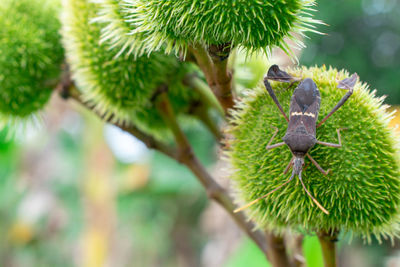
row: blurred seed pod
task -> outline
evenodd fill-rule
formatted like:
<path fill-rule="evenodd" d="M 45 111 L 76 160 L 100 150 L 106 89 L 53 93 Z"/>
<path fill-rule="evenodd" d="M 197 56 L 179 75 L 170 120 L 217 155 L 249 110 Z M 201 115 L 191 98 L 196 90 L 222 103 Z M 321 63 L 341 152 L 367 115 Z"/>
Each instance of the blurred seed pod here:
<path fill-rule="evenodd" d="M 166 127 L 152 100 L 159 87 L 164 84 L 168 86 L 171 103 L 177 114 L 185 112 L 195 96 L 192 91 L 184 87 L 181 81 L 190 69 L 188 64 L 179 62 L 176 57 L 157 52 L 144 56 L 136 57 L 132 55 L 119 55 L 101 42 L 101 24 L 92 21 L 99 10 L 99 5 L 88 0 L 64 0 L 63 5 L 63 38 L 66 49 L 68 62 L 71 66 L 73 77 L 79 89 L 83 93 L 84 100 L 95 104 L 95 109 L 106 117 L 116 121 L 123 121 L 129 123 L 133 123 L 146 131 L 162 136 L 156 132 Z"/>
<path fill-rule="evenodd" d="M 285 37 L 293 39 L 298 46 L 303 46 L 302 42 L 294 38 L 295 33 L 302 35 L 307 31 L 317 32 L 313 24 L 321 22 L 312 18 L 310 14 L 313 10 L 314 0 L 280 0 L 276 1 L 240 0 L 219 1 L 207 0 L 111 0 L 96 0 L 103 8 L 97 20 L 104 21 L 109 25 L 104 28 L 103 40 L 108 40 L 113 45 L 119 44 L 125 49 L 138 54 L 150 51 L 156 50 L 165 45 L 167 52 L 174 50 L 180 52 L 190 44 L 204 44 L 209 45 L 230 44 L 243 47 L 250 51 L 261 49 L 266 51 L 275 46 L 280 47 L 289 54 L 291 49 L 284 40 Z M 136 46 L 137 36 L 145 37 L 145 41 L 138 47 Z"/>
<path fill-rule="evenodd" d="M 59 77 L 63 55 L 63 51 L 59 36 L 60 24 L 57 15 L 59 8 L 58 0 L 1 0 L 0 6 L 0 118 L 4 122 L 10 122 L 25 121 L 35 113 L 41 110 L 48 101 L 51 93 Z"/>
<path fill-rule="evenodd" d="M 121 0 L 93 0 L 98 6 L 98 11 L 96 17 L 91 20 L 95 23 L 101 23 L 102 25 L 100 42 L 109 44 L 111 49 L 115 49 L 119 52 L 117 56 L 122 53 L 131 54 L 133 51 L 135 55 L 141 55 L 145 53 L 145 45 L 146 33 L 141 33 L 131 34 L 131 32 L 135 26 L 130 23 L 127 19 L 130 15 L 128 11 L 127 4 Z"/>
<path fill-rule="evenodd" d="M 382 105 L 383 98 L 375 98 L 375 91 L 370 92 L 366 84 L 357 81 L 353 94 L 345 104 L 317 130 L 317 139 L 326 142 L 337 143 L 337 128 L 347 128 L 341 132 L 343 146 L 339 148 L 326 147 L 317 144 L 309 153 L 325 170 L 332 169 L 326 177 L 306 158 L 303 179 L 306 187 L 317 200 L 329 211 L 329 215 L 322 212 L 307 195 L 296 176 L 290 183 L 247 209 L 250 217 L 255 220 L 260 227 L 280 231 L 286 226 L 310 232 L 321 231 L 340 230 L 362 236 L 369 240 L 370 236 L 383 237 L 396 235 L 395 224 L 399 218 L 400 183 L 399 154 L 398 139 L 389 124 L 392 114 L 386 112 L 387 105 Z M 289 147 L 283 146 L 269 151 L 265 148 L 274 131 L 273 127 L 277 127 L 279 131 L 276 137 L 277 143 L 283 137 L 287 128 L 287 123 L 271 99 L 264 87 L 260 86 L 247 94 L 239 104 L 231 122 L 230 132 L 234 139 L 226 141 L 229 148 L 227 154 L 234 170 L 232 178 L 236 183 L 240 198 L 247 203 L 268 193 L 289 179 L 290 173 L 284 176 L 283 172 L 292 157 Z M 325 67 L 321 67 L 289 69 L 291 75 L 304 78 L 309 77 L 315 81 L 321 94 L 321 103 L 320 118 L 324 117 L 338 102 L 346 92 L 337 88 L 337 81 L 349 76 L 347 72 Z M 284 109 L 288 112 L 291 96 L 294 89 L 286 90 L 287 84 L 281 83 L 271 83 Z"/>

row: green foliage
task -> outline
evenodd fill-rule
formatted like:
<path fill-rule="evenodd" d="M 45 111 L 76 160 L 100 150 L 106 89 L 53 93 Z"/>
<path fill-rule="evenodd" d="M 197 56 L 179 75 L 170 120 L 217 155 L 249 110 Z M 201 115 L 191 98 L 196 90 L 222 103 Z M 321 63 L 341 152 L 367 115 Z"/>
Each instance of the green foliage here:
<path fill-rule="evenodd" d="M 166 43 L 167 52 L 173 49 L 178 51 L 190 44 L 221 44 L 230 43 L 234 46 L 240 46 L 252 51 L 259 49 L 266 50 L 277 45 L 289 53 L 290 49 L 283 38 L 288 37 L 295 40 L 292 33 L 297 32 L 302 35 L 307 31 L 315 31 L 312 24 L 321 22 L 312 19 L 309 13 L 314 2 L 313 0 L 266 1 L 252 0 L 231 0 L 227 1 L 197 0 L 192 1 L 186 0 L 125 0 L 98 0 L 104 8 L 98 19 L 109 24 L 104 30 L 103 40 L 108 40 L 114 45 L 119 44 L 124 49 L 128 48 L 138 54 L 159 49 Z M 144 38 L 146 40 L 138 47 L 137 41 Z M 296 40 L 297 44 L 301 46 L 301 42 Z"/>
<path fill-rule="evenodd" d="M 294 228 L 300 228 L 308 232 L 333 229 L 349 231 L 367 238 L 372 234 L 377 236 L 394 235 L 393 223 L 398 217 L 400 191 L 398 145 L 392 129 L 388 125 L 391 116 L 385 110 L 386 106 L 382 106 L 383 98 L 374 98 L 374 92 L 369 91 L 367 85 L 357 82 L 353 94 L 343 107 L 332 116 L 317 131 L 317 140 L 337 143 L 336 128 L 348 128 L 342 132 L 343 147 L 339 149 L 317 145 L 310 151 L 310 155 L 324 168 L 333 170 L 326 177 L 316 169 L 306 157 L 305 162 L 306 166 L 303 176 L 306 187 L 331 214 L 326 215 L 315 205 L 305 192 L 297 178 L 281 189 L 249 208 L 249 216 L 255 220 L 259 226 L 280 230 L 287 226 Z M 231 132 L 234 138 L 228 141 L 230 149 L 228 154 L 235 171 L 231 178 L 236 181 L 240 196 L 246 203 L 269 192 L 286 181 L 290 176 L 282 174 L 292 156 L 287 146 L 279 147 L 267 152 L 265 148 L 273 133 L 273 126 L 280 130 L 275 140 L 280 140 L 286 132 L 287 123 L 264 88 L 260 86 L 245 97 L 234 114 L 231 123 Z M 297 77 L 310 77 L 315 81 L 321 93 L 322 99 L 320 117 L 324 117 L 341 98 L 345 92 L 336 88 L 338 80 L 348 77 L 347 72 L 315 67 L 311 68 L 292 69 L 288 72 Z M 285 110 L 289 110 L 289 104 L 293 89 L 284 91 L 288 84 L 274 83 L 272 85 L 278 93 L 278 98 Z"/>
<path fill-rule="evenodd" d="M 59 6 L 57 1 L 47 0 L 2 0 L 0 5 L 0 115 L 2 120 L 18 120 L 25 119 L 35 112 L 40 111 L 48 101 L 54 84 L 53 80 L 58 78 L 60 71 L 60 67 L 63 57 L 63 52 L 59 34 L 60 24 L 57 18 L 57 14 Z"/>
<path fill-rule="evenodd" d="M 155 133 L 165 127 L 164 123 L 151 98 L 161 84 L 169 84 L 169 93 L 175 113 L 182 113 L 187 111 L 190 101 L 194 100 L 193 92 L 184 87 L 181 81 L 190 68 L 187 64 L 180 63 L 177 58 L 160 53 L 153 53 L 148 56 L 135 57 L 126 55 L 119 56 L 106 45 L 100 43 L 101 27 L 100 23 L 93 23 L 91 20 L 99 10 L 98 5 L 87 0 L 64 1 L 63 30 L 63 37 L 69 62 L 73 72 L 75 80 L 85 99 L 95 104 L 98 111 L 107 117 L 111 116 L 116 121 L 133 122 L 144 130 Z"/>
<path fill-rule="evenodd" d="M 319 267 L 324 266 L 321 248 L 318 238 L 319 237 L 313 236 L 305 236 L 305 238 L 303 242 L 303 251 L 306 262 L 308 267 Z"/>
<path fill-rule="evenodd" d="M 232 255 L 228 262 L 223 267 L 248 267 L 250 262 L 252 267 L 269 267 L 272 265 L 265 260 L 265 256 L 261 250 L 254 243 L 247 239 L 245 239 L 235 253 L 232 253 Z"/>

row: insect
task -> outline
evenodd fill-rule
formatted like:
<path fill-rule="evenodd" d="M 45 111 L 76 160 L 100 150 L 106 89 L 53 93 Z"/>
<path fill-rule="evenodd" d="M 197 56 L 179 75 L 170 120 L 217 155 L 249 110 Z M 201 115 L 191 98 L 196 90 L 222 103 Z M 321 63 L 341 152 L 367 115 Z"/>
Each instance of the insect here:
<path fill-rule="evenodd" d="M 285 135 L 280 143 L 272 144 L 272 143 L 278 131 L 277 127 L 266 148 L 268 150 L 285 145 L 289 147 L 293 156 L 289 163 L 285 169 L 284 174 L 288 172 L 291 167 L 293 168 L 291 176 L 288 180 L 265 195 L 260 197 L 235 211 L 235 213 L 247 208 L 281 188 L 287 184 L 297 175 L 305 191 L 312 200 L 325 214 L 330 214 L 312 195 L 306 188 L 302 179 L 302 174 L 305 156 L 307 157 L 323 175 L 327 175 L 330 170 L 326 171 L 307 153 L 316 144 L 337 148 L 342 147 L 340 131 L 345 129 L 337 129 L 338 140 L 338 144 L 320 141 L 316 139 L 316 129 L 321 126 L 324 122 L 344 104 L 352 94 L 354 86 L 359 76 L 355 73 L 350 77 L 339 82 L 337 87 L 348 91 L 330 112 L 317 124 L 318 115 L 319 113 L 321 100 L 320 93 L 314 81 L 309 78 L 303 79 L 293 92 L 290 104 L 289 119 L 284 111 L 275 94 L 268 80 L 290 83 L 289 88 L 299 79 L 294 77 L 283 71 L 276 65 L 272 65 L 268 71 L 267 75 L 264 79 L 264 84 L 270 96 L 288 123 L 288 127 Z"/>

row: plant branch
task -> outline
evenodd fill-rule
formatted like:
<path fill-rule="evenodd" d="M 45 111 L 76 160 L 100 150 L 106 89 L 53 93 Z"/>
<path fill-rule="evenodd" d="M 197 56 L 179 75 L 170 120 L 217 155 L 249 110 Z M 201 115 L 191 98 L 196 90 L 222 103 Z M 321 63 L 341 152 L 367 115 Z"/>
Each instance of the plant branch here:
<path fill-rule="evenodd" d="M 205 48 L 201 45 L 196 45 L 194 46 L 189 46 L 188 49 L 195 58 L 197 63 L 197 64 L 204 74 L 207 82 L 214 93 L 217 97 L 217 90 L 215 78 L 214 73 L 214 68 L 213 63 Z"/>
<path fill-rule="evenodd" d="M 218 123 L 213 120 L 208 109 L 208 108 L 202 106 L 202 107 L 197 108 L 194 112 L 194 115 L 196 115 L 214 136 L 217 142 L 221 142 L 223 135 L 219 128 Z"/>
<path fill-rule="evenodd" d="M 207 82 L 224 109 L 225 113 L 227 113 L 228 109 L 233 107 L 234 105 L 232 90 L 232 75 L 230 71 L 228 71 L 227 64 L 230 51 L 230 45 L 210 46 L 208 51 L 201 45 L 197 45 L 193 46 L 189 46 L 189 50 L 194 56 L 198 65 L 203 72 L 206 78 Z"/>
<path fill-rule="evenodd" d="M 302 267 L 306 266 L 305 257 L 304 259 L 303 251 L 303 247 L 304 235 L 300 234 L 290 233 L 291 240 L 292 244 L 292 248 L 291 261 L 295 267 Z"/>
<path fill-rule="evenodd" d="M 208 49 L 210 55 L 214 66 L 215 77 L 217 85 L 219 88 L 219 98 L 222 104 L 225 109 L 233 108 L 234 104 L 233 95 L 233 86 L 232 72 L 228 68 L 228 60 L 231 50 L 231 45 L 229 42 L 228 44 L 216 45 L 210 45 Z"/>
<path fill-rule="evenodd" d="M 190 145 L 186 137 L 180 128 L 175 118 L 166 93 L 161 93 L 161 100 L 159 106 L 160 109 L 164 109 L 167 115 L 165 116 L 174 134 L 179 149 L 177 150 L 171 147 L 167 146 L 141 131 L 133 125 L 127 125 L 116 122 L 110 117 L 106 118 L 96 110 L 94 106 L 90 103 L 83 101 L 80 92 L 73 86 L 68 87 L 68 95 L 64 95 L 63 99 L 71 98 L 96 114 L 107 122 L 112 124 L 131 134 L 146 144 L 147 147 L 157 150 L 185 165 L 191 170 L 205 188 L 208 196 L 218 202 L 233 218 L 236 222 L 260 248 L 266 255 L 267 251 L 267 244 L 264 234 L 260 231 L 254 229 L 254 225 L 246 219 L 243 213 L 234 213 L 235 206 L 228 194 L 210 175 L 194 154 Z M 65 88 L 65 86 L 61 85 L 57 88 Z"/>
<path fill-rule="evenodd" d="M 283 237 L 274 234 L 270 232 L 266 232 L 266 236 L 269 246 L 269 250 L 268 248 L 267 255 L 269 260 L 274 267 L 286 267 L 291 266 L 286 249 Z"/>
<path fill-rule="evenodd" d="M 97 112 L 94 105 L 88 102 L 83 101 L 80 92 L 72 85 L 68 90 L 68 97 L 73 99 L 80 104 L 93 112 L 102 119 L 106 122 L 114 125 L 127 132 L 131 134 L 143 142 L 148 148 L 155 149 L 161 152 L 170 157 L 175 158 L 177 153 L 174 148 L 168 146 L 158 141 L 151 136 L 146 134 L 139 129 L 133 125 L 129 125 L 113 120 L 113 116 L 109 116 L 105 117 L 102 113 L 101 115 L 98 111 Z"/>
<path fill-rule="evenodd" d="M 218 123 L 214 121 L 211 117 L 210 112 L 210 108 L 215 109 L 222 118 L 225 118 L 224 110 L 207 84 L 195 74 L 191 74 L 186 76 L 184 80 L 184 84 L 189 87 L 198 92 L 200 96 L 201 103 L 197 105 L 192 105 L 191 113 L 198 117 L 208 129 L 214 136 L 219 143 L 223 136 L 220 130 Z"/>
<path fill-rule="evenodd" d="M 221 116 L 225 116 L 224 111 L 220 103 L 213 93 L 208 85 L 201 79 L 194 74 L 192 75 L 187 75 L 184 80 L 184 84 L 191 88 L 192 88 L 198 92 L 203 102 L 211 107 L 215 108 L 220 114 Z"/>
<path fill-rule="evenodd" d="M 176 142 L 178 146 L 178 151 L 179 151 L 177 160 L 189 168 L 195 175 L 206 190 L 208 197 L 216 201 L 231 215 L 236 222 L 260 248 L 267 256 L 267 243 L 264 234 L 258 230 L 254 230 L 254 225 L 246 219 L 243 213 L 234 213 L 235 206 L 233 201 L 225 190 L 215 181 L 196 157 L 188 140 L 178 124 L 169 101 L 167 93 L 163 93 L 160 97 L 159 107 L 161 112 L 165 115 L 165 118 L 174 134 Z"/>
<path fill-rule="evenodd" d="M 336 251 L 336 244 L 338 236 L 338 232 L 336 231 L 335 231 L 328 232 L 322 232 L 318 233 L 318 236 L 322 251 L 324 262 L 325 267 L 335 267 L 337 266 L 336 259 L 337 258 Z"/>

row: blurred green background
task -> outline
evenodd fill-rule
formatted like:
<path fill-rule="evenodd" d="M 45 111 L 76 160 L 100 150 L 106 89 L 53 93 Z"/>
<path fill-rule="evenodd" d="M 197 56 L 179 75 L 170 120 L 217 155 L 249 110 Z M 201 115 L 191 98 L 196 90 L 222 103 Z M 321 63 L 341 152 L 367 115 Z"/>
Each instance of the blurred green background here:
<path fill-rule="evenodd" d="M 0 266 L 42 267 L 49 266 L 117 266 L 221 266 L 230 267 L 267 266 L 263 255 L 253 243 L 244 236 L 221 208 L 207 200 L 204 190 L 193 176 L 184 167 L 160 154 L 146 149 L 141 143 L 111 126 L 104 125 L 92 115 L 78 108 L 64 103 L 55 96 L 39 127 L 34 125 L 10 139 L 7 128 L 0 133 L 0 253 Z M 331 25 L 318 27 L 328 35 L 309 34 L 310 39 L 305 40 L 307 47 L 301 52 L 300 63 L 305 65 L 326 64 L 358 73 L 363 81 L 378 89 L 378 95 L 388 95 L 387 102 L 395 105 L 400 103 L 400 1 L 394 0 L 323 0 L 318 2 L 316 17 Z M 355 239 L 349 244 L 349 237 L 342 237 L 339 246 L 341 266 L 400 266 L 400 251 L 396 242 L 393 248 L 389 242 L 364 245 L 362 240 Z M 202 125 L 192 124 L 186 131 L 200 159 L 217 175 L 224 163 L 215 164 L 217 149 L 213 138 Z M 250 86 L 266 72 L 267 64 L 258 58 L 245 63 L 238 61 L 237 80 L 244 86 Z M 304 251 L 310 267 L 323 266 L 317 238 L 306 236 Z M 227 179 L 221 179 L 220 183 L 227 185 Z"/>
<path fill-rule="evenodd" d="M 319 0 L 316 9 L 315 17 L 324 21 L 328 26 L 322 26 L 318 28 L 327 35 L 323 36 L 311 35 L 306 42 L 307 47 L 303 52 L 300 60 L 301 64 L 309 66 L 316 64 L 320 65 L 324 64 L 347 69 L 351 72 L 357 72 L 363 81 L 368 82 L 372 88 L 377 88 L 380 95 L 388 95 L 387 102 L 391 104 L 400 104 L 400 1 L 396 0 L 337 0 L 333 1 L 325 0 Z"/>

